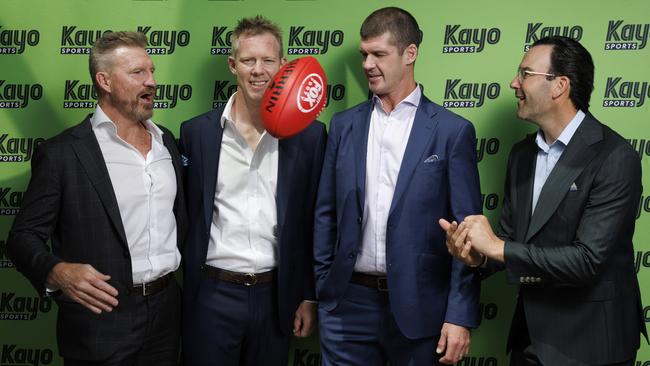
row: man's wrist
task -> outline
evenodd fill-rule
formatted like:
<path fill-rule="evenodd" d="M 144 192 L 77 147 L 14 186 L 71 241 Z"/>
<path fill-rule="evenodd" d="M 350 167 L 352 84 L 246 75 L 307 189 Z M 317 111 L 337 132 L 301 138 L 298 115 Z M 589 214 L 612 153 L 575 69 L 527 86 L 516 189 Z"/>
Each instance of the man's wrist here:
<path fill-rule="evenodd" d="M 480 253 L 479 254 L 481 258 L 480 263 L 472 265 L 469 265 L 469 267 L 474 268 L 485 268 L 487 261 L 488 257 L 487 256 Z"/>

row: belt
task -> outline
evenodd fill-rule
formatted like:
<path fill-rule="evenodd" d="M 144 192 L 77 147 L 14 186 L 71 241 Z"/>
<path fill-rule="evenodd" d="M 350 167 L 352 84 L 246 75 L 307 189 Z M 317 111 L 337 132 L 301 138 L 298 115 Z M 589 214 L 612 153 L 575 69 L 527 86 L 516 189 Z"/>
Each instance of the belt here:
<path fill-rule="evenodd" d="M 153 295 L 165 289 L 170 283 L 173 280 L 174 276 L 173 272 L 171 272 L 157 279 L 147 283 L 133 285 L 131 293 L 135 295 L 139 295 L 146 296 Z"/>
<path fill-rule="evenodd" d="M 371 275 L 363 273 L 357 272 L 353 272 L 350 282 L 368 287 L 380 291 L 385 292 L 389 291 L 388 290 L 387 276 L 381 276 Z"/>
<path fill-rule="evenodd" d="M 259 273 L 243 273 L 230 271 L 206 265 L 204 265 L 203 272 L 206 277 L 220 280 L 226 282 L 242 285 L 248 287 L 258 284 L 260 284 L 272 282 L 275 276 L 275 270 Z"/>

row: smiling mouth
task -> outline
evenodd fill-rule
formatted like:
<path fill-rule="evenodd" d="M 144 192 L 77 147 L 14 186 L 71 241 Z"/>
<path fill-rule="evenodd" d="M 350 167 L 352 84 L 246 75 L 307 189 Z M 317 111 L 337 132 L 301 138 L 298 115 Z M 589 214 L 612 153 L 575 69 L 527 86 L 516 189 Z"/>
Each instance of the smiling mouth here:
<path fill-rule="evenodd" d="M 249 85 L 250 84 L 254 87 L 258 88 L 262 88 L 266 86 L 268 84 L 268 80 L 263 80 L 265 81 L 249 81 Z"/>

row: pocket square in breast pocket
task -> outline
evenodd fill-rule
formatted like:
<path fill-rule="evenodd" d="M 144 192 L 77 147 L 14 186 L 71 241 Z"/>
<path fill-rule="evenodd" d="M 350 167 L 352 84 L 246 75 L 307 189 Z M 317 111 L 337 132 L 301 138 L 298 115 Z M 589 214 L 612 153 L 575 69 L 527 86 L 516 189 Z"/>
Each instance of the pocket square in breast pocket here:
<path fill-rule="evenodd" d="M 424 160 L 424 163 L 432 163 L 438 161 L 439 159 L 438 155 L 434 154 L 428 157 Z"/>
<path fill-rule="evenodd" d="M 578 189 L 578 188 L 575 182 L 574 181 L 570 187 L 570 191 L 577 191 Z"/>
<path fill-rule="evenodd" d="M 185 155 L 181 155 L 181 163 L 183 167 L 189 166 L 189 160 Z"/>

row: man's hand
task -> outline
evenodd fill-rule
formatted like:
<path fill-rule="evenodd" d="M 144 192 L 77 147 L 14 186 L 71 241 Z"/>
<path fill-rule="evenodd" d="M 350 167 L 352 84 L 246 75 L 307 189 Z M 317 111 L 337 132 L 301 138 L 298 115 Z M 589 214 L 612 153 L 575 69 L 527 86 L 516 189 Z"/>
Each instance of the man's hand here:
<path fill-rule="evenodd" d="M 441 330 L 441 335 L 437 347 L 436 352 L 438 355 L 443 354 L 445 355 L 439 360 L 440 363 L 453 365 L 457 363 L 465 357 L 469 353 L 470 343 L 470 333 L 467 328 L 449 323 L 444 323 Z"/>
<path fill-rule="evenodd" d="M 293 332 L 294 336 L 303 338 L 309 336 L 313 330 L 315 324 L 317 320 L 317 304 L 312 302 L 302 301 L 296 311 L 294 319 Z"/>
<path fill-rule="evenodd" d="M 46 281 L 48 285 L 58 288 L 65 293 L 68 297 L 84 306 L 93 312 L 99 314 L 103 311 L 109 312 L 118 305 L 118 301 L 116 297 L 119 293 L 116 289 L 107 283 L 110 277 L 99 272 L 90 265 L 86 264 L 72 263 L 61 262 L 55 265 L 49 273 Z"/>
<path fill-rule="evenodd" d="M 483 264 L 484 256 L 473 249 L 471 243 L 466 240 L 468 231 L 465 223 L 463 222 L 459 226 L 455 220 L 451 223 L 441 218 L 438 223 L 446 233 L 446 245 L 449 253 L 460 260 L 467 265 L 473 267 Z"/>
<path fill-rule="evenodd" d="M 487 218 L 482 215 L 473 215 L 465 217 L 463 223 L 467 228 L 467 235 L 466 242 L 470 244 L 473 249 L 480 253 L 500 262 L 504 262 L 504 248 L 505 242 L 495 235 Z"/>

